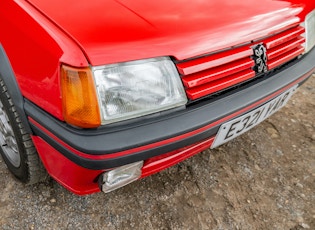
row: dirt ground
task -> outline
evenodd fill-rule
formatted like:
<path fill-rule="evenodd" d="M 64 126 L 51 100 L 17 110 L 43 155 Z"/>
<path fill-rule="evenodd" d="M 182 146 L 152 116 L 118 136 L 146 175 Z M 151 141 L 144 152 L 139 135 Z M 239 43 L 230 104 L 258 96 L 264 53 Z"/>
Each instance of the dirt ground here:
<path fill-rule="evenodd" d="M 294 230 L 303 229 L 315 229 L 315 86 L 315 75 L 298 90 L 286 107 L 261 124 L 242 136 L 214 150 L 207 150 L 169 169 L 108 194 L 101 193 L 80 197 L 72 194 L 53 181 L 43 184 L 28 187 L 19 183 L 11 176 L 0 157 L 0 223 L 1 229 L 290 229 Z"/>

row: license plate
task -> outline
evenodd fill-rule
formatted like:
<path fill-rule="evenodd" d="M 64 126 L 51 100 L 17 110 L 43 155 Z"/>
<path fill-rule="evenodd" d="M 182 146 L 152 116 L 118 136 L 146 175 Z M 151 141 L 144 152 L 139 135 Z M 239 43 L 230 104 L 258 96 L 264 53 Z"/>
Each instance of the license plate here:
<path fill-rule="evenodd" d="M 225 123 L 221 126 L 216 136 L 211 148 L 214 148 L 231 140 L 247 131 L 263 121 L 284 106 L 295 92 L 298 86 L 296 85 L 290 89 L 263 105 L 243 115 Z"/>

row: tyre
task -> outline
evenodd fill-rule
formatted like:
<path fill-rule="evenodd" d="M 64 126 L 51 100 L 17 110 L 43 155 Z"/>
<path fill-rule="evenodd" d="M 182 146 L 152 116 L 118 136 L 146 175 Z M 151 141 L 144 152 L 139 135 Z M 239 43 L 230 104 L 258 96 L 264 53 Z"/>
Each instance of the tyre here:
<path fill-rule="evenodd" d="M 0 152 L 8 168 L 16 178 L 26 184 L 32 184 L 46 180 L 48 176 L 35 148 L 29 133 L 27 133 L 20 120 L 20 117 L 16 110 L 10 95 L 3 80 L 0 77 L 0 148 Z"/>

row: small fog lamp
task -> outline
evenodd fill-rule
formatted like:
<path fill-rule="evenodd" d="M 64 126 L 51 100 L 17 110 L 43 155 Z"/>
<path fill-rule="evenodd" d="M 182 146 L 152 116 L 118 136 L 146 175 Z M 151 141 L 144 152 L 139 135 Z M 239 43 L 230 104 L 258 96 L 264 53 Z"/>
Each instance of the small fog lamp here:
<path fill-rule="evenodd" d="M 112 170 L 104 173 L 100 176 L 99 185 L 102 191 L 106 193 L 110 192 L 126 185 L 140 178 L 142 173 L 142 171 L 143 161 L 141 161 L 119 167 Z"/>

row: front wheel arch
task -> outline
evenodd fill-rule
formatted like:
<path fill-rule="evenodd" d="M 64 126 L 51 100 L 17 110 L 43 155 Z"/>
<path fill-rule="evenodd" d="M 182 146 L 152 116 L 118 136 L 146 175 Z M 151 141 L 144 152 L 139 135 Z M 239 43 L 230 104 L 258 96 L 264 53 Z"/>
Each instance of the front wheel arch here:
<path fill-rule="evenodd" d="M 49 177 L 40 159 L 32 140 L 31 135 L 33 134 L 28 121 L 27 116 L 24 110 L 24 100 L 8 58 L 1 44 L 0 45 L 0 93 L 1 107 L 0 109 L 2 121 L 0 119 L 1 127 L 0 132 L 2 131 L 0 136 L 1 140 L 0 152 L 8 168 L 15 177 L 26 184 L 34 184 L 38 182 L 44 181 Z"/>
<path fill-rule="evenodd" d="M 28 121 L 27 116 L 24 110 L 24 99 L 22 95 L 18 84 L 16 80 L 15 75 L 5 51 L 1 43 L 0 44 L 0 77 L 4 82 L 7 88 L 8 93 L 11 95 L 11 98 L 19 115 L 25 129 L 28 133 L 32 134 L 32 129 L 31 129 Z"/>

